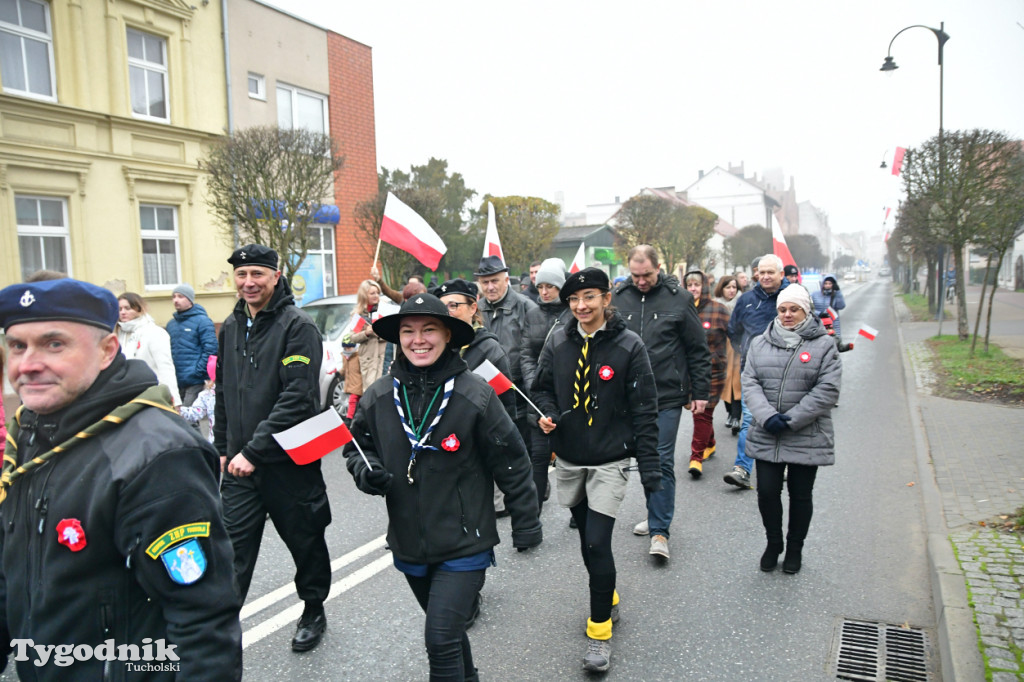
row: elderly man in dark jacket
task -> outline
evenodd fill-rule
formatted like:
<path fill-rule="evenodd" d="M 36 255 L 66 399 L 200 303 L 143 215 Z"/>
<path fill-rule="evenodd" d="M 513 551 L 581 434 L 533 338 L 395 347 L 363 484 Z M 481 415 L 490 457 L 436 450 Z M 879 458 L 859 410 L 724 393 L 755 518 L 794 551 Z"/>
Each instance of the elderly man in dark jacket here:
<path fill-rule="evenodd" d="M 648 520 L 636 524 L 634 534 L 651 536 L 650 554 L 668 559 L 669 528 L 674 515 L 675 499 L 674 453 L 677 434 L 683 406 L 695 414 L 703 412 L 710 397 L 711 358 L 704 329 L 697 313 L 692 295 L 682 287 L 676 278 L 661 273 L 656 251 L 650 245 L 638 245 L 630 251 L 628 261 L 631 278 L 616 288 L 612 300 L 629 329 L 639 335 L 646 346 L 655 378 L 658 396 L 658 450 L 661 464 L 662 490 L 647 493 Z"/>
<path fill-rule="evenodd" d="M 791 285 L 783 275 L 783 264 L 780 258 L 771 253 L 758 259 L 758 280 L 751 290 L 743 294 L 737 299 L 728 327 L 728 336 L 734 348 L 739 349 L 742 367 L 745 363 L 746 354 L 752 340 L 763 333 L 776 317 L 776 301 L 780 292 Z M 750 489 L 750 474 L 753 468 L 753 460 L 746 455 L 746 440 L 752 417 L 744 399 L 742 421 L 737 444 L 737 454 L 732 471 L 723 476 L 725 482 L 743 489 Z"/>
<path fill-rule="evenodd" d="M 268 513 L 296 563 L 295 581 L 298 595 L 306 604 L 291 645 L 294 651 L 307 651 L 317 646 L 327 625 L 323 604 L 330 590 L 331 568 L 324 530 L 332 519 L 319 460 L 301 466 L 295 463 L 272 437 L 320 413 L 318 378 L 323 353 L 321 335 L 309 315 L 297 308 L 288 283 L 277 268 L 278 253 L 262 245 L 248 245 L 234 251 L 228 262 L 234 266 L 234 279 L 241 298 L 222 327 L 218 355 L 214 444 L 226 465 L 222 490 L 225 519 L 235 551 L 235 569 L 243 600 L 250 586 Z"/>
<path fill-rule="evenodd" d="M 9 286 L 0 293 L 0 327 L 6 328 L 9 379 L 23 402 L 12 419 L 0 486 L 0 671 L 12 653 L 23 680 L 238 680 L 242 673 L 240 599 L 234 584 L 231 545 L 222 520 L 217 485 L 217 458 L 211 447 L 175 413 L 169 392 L 142 361 L 124 359 L 112 330 L 117 319 L 117 300 L 108 290 L 68 278 Z"/>

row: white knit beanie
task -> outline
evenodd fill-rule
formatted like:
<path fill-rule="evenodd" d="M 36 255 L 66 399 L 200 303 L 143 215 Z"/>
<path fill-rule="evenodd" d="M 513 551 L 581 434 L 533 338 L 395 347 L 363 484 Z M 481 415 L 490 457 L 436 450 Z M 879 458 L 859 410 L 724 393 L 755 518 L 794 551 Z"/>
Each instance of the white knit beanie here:
<path fill-rule="evenodd" d="M 795 283 L 792 283 L 783 289 L 778 295 L 776 305 L 777 308 L 784 303 L 795 303 L 804 310 L 807 315 L 811 315 L 812 302 L 809 294 L 803 286 Z"/>
<path fill-rule="evenodd" d="M 544 283 L 554 286 L 559 289 L 563 287 L 565 283 L 566 274 L 564 262 L 558 258 L 550 258 L 543 261 L 540 266 L 537 273 L 535 283 L 537 285 Z"/>

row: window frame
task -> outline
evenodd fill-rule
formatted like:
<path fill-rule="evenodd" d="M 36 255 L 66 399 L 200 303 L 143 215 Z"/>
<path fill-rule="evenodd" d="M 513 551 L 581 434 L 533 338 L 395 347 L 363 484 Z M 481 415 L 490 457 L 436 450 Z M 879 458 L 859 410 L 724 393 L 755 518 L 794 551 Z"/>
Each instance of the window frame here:
<path fill-rule="evenodd" d="M 25 40 L 27 39 L 45 43 L 47 49 L 50 95 L 41 94 L 28 90 L 20 90 L 12 87 L 4 81 L 3 92 L 45 101 L 57 102 L 56 73 L 53 45 L 53 29 L 50 3 L 39 0 L 14 0 L 20 17 L 21 13 L 21 3 L 26 2 L 43 7 L 47 33 L 43 34 L 23 26 L 0 21 L 0 32 L 5 32 L 20 38 L 23 76 L 28 87 L 27 61 L 24 48 Z"/>
<path fill-rule="evenodd" d="M 179 207 L 174 204 L 165 204 L 154 202 L 140 202 L 138 205 L 140 254 L 142 258 L 142 278 L 143 286 L 146 291 L 169 291 L 182 282 L 181 275 L 181 246 L 179 212 Z M 147 275 L 145 261 L 146 255 L 143 249 L 145 240 L 166 241 L 173 242 L 175 263 L 174 281 L 151 284 L 147 282 Z M 173 231 L 167 231 L 155 229 L 149 231 L 143 227 L 142 213 L 143 209 L 154 209 L 154 225 L 158 224 L 156 210 L 161 209 L 170 209 L 172 215 Z M 159 245 L 157 263 L 158 275 L 162 281 L 164 277 L 159 260 Z"/>
<path fill-rule="evenodd" d="M 302 127 L 296 124 L 297 103 L 299 95 L 307 96 L 322 101 L 323 125 L 322 130 L 305 129 L 315 132 L 321 132 L 326 135 L 330 135 L 329 120 L 329 96 L 282 82 L 277 82 L 275 90 L 277 99 L 278 119 L 278 126 L 284 128 L 280 120 L 281 92 L 283 90 L 289 93 L 289 105 L 291 113 L 292 124 L 289 129 L 293 130 Z"/>
<path fill-rule="evenodd" d="M 20 199 L 39 201 L 55 201 L 61 203 L 62 215 L 62 225 L 58 227 L 38 224 L 33 225 L 23 224 L 19 222 L 15 213 L 15 219 L 18 244 L 19 267 L 25 275 L 20 242 L 22 237 L 33 238 L 59 237 L 63 239 L 66 268 L 62 269 L 69 276 L 73 276 L 73 269 L 70 246 L 70 231 L 68 223 L 68 198 L 63 196 L 52 196 L 15 193 L 15 202 Z M 57 269 L 45 261 L 45 251 L 43 251 L 44 260 L 42 269 Z M 41 214 L 37 204 L 37 216 Z"/>
<path fill-rule="evenodd" d="M 125 52 L 128 70 L 129 108 L 133 117 L 138 119 L 164 123 L 171 123 L 171 108 L 169 88 L 169 61 L 168 38 L 162 35 L 127 26 L 125 34 Z M 160 73 L 163 87 L 163 100 L 165 108 L 166 116 L 162 117 L 137 112 L 131 104 L 132 96 L 131 71 L 132 67 L 142 69 L 147 75 L 150 71 Z M 147 61 L 141 58 L 131 56 L 128 50 L 128 35 L 133 32 L 143 37 L 150 37 L 159 40 L 161 45 L 163 64 Z M 148 77 L 146 83 L 146 92 L 148 95 Z"/>
<path fill-rule="evenodd" d="M 249 98 L 265 101 L 267 100 L 266 89 L 266 79 L 264 75 L 253 72 L 247 72 L 247 90 Z M 255 79 L 257 86 L 257 92 L 255 93 L 248 89 L 249 79 Z"/>

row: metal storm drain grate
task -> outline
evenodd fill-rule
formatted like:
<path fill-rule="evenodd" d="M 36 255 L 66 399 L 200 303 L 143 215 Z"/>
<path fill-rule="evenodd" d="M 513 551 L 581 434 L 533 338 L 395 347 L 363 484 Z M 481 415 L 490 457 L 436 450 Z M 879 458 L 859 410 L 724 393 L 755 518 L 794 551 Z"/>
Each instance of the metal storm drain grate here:
<path fill-rule="evenodd" d="M 838 645 L 832 649 L 837 652 L 836 669 L 836 678 L 844 680 L 888 682 L 928 682 L 932 679 L 928 671 L 929 647 L 927 635 L 923 630 L 878 622 L 853 620 L 842 620 L 837 631 Z"/>

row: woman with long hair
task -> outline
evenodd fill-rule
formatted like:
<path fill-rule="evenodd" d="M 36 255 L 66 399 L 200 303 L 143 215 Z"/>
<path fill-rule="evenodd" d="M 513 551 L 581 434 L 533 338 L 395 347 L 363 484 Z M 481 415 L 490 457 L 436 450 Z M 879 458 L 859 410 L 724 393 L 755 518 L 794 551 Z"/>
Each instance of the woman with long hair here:
<path fill-rule="evenodd" d="M 726 376 L 721 398 L 727 412 L 726 427 L 731 429 L 734 436 L 740 429 L 742 418 L 741 387 L 741 365 L 739 353 L 733 348 L 730 340 L 726 340 Z M 725 306 L 730 316 L 741 292 L 740 283 L 735 276 L 727 275 L 720 280 L 714 294 L 715 300 Z"/>
<path fill-rule="evenodd" d="M 158 383 L 164 385 L 170 390 L 173 404 L 176 408 L 181 406 L 181 402 L 171 348 L 170 337 L 167 332 L 154 321 L 143 298 L 136 293 L 126 292 L 118 296 L 119 318 L 116 331 L 122 353 L 129 359 L 143 360 L 157 376 Z"/>
<path fill-rule="evenodd" d="M 349 332 L 343 336 L 343 344 L 357 344 L 357 352 L 362 388 L 367 387 L 383 375 L 387 349 L 387 341 L 377 336 L 371 323 L 379 317 L 377 312 L 381 294 L 380 286 L 371 279 L 362 281 L 357 290 L 357 301 L 352 313 L 352 322 Z M 348 409 L 346 417 L 351 419 L 354 415 L 360 396 L 350 392 Z"/>
<path fill-rule="evenodd" d="M 834 464 L 834 437 L 831 411 L 839 398 L 842 368 L 837 348 L 818 317 L 814 315 L 810 297 L 804 286 L 788 286 L 779 293 L 776 303 L 778 315 L 762 335 L 754 338 L 749 347 L 742 377 L 744 400 L 753 417 L 746 444 L 746 454 L 756 461 L 758 505 L 767 538 L 767 547 L 759 562 L 762 571 L 773 571 L 784 548 L 783 572 L 791 574 L 799 572 L 802 564 L 802 551 L 813 512 L 812 493 L 818 467 Z M 784 480 L 789 494 L 788 532 L 784 544 L 782 530 L 783 507 L 781 497 Z"/>
<path fill-rule="evenodd" d="M 458 350 L 473 340 L 472 326 L 448 314 L 448 308 L 433 295 L 421 294 L 403 303 L 398 313 L 378 319 L 373 325 L 376 334 L 400 348 L 390 374 L 367 387 L 350 429 L 362 452 L 349 442 L 343 453 L 356 485 L 364 493 L 385 496 L 388 515 L 387 539 L 396 569 L 402 572 L 426 617 L 424 630 L 431 680 L 478 680 L 466 629 L 489 567 L 496 564 L 494 548 L 499 542 L 491 489 L 495 482 L 503 490 L 511 517 L 513 547 L 522 550 L 541 544 L 542 534 L 526 448 L 516 426 L 484 379 L 469 371 Z"/>
<path fill-rule="evenodd" d="M 599 268 L 586 268 L 570 275 L 559 293 L 575 319 L 556 329 L 543 348 L 532 390 L 535 401 L 545 415 L 537 421 L 543 433 L 551 435 L 556 458 L 556 490 L 560 505 L 568 507 L 577 524 L 583 561 L 589 575 L 589 615 L 586 628 L 588 647 L 583 659 L 584 670 L 598 672 L 610 669 L 612 626 L 618 615 L 617 576 L 611 541 L 616 515 L 627 490 L 631 458 L 636 457 L 643 486 L 649 493 L 661 488 L 661 472 L 657 444 L 657 392 L 647 352 L 639 336 L 627 329 L 625 321 L 612 309 L 608 275 Z"/>

